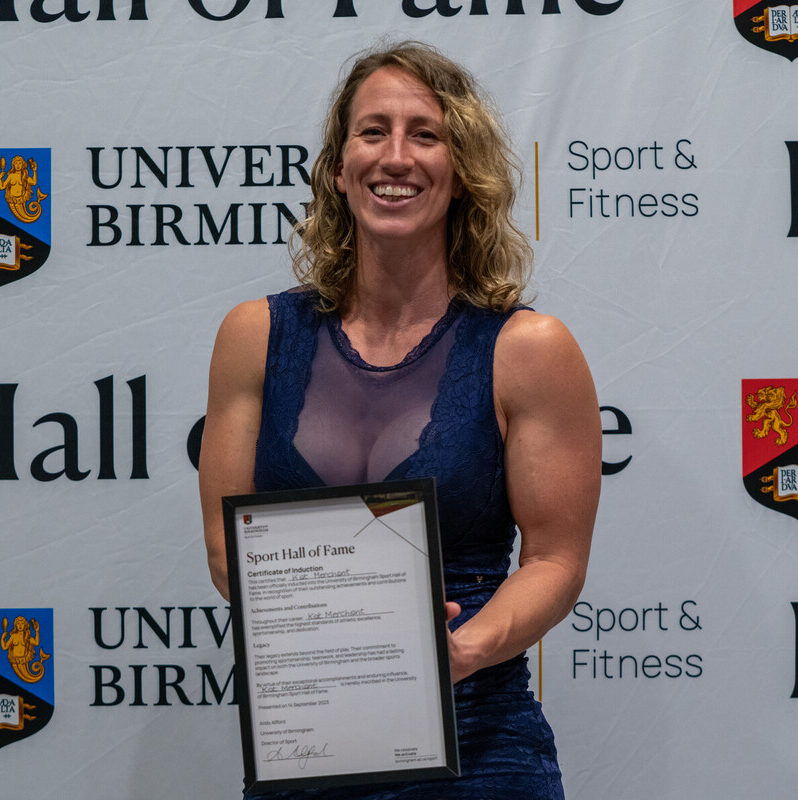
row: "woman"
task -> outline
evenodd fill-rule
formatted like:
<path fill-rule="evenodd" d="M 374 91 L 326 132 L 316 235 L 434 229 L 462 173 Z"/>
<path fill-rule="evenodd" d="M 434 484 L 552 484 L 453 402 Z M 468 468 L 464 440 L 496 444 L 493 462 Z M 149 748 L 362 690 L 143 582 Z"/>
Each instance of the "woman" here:
<path fill-rule="evenodd" d="M 302 289 L 237 306 L 222 323 L 213 355 L 200 476 L 209 564 L 214 583 L 224 596 L 228 592 L 219 497 L 282 488 L 435 475 L 437 479 L 446 586 L 450 659 L 455 689 L 463 777 L 450 781 L 278 794 L 272 797 L 387 798 L 562 798 L 562 790 L 552 734 L 528 688 L 525 650 L 570 612 L 583 583 L 600 482 L 600 422 L 591 376 L 576 344 L 560 321 L 519 307 L 520 281 L 532 252 L 509 218 L 514 197 L 511 156 L 495 119 L 477 95 L 471 77 L 427 45 L 406 43 L 360 57 L 339 89 L 327 119 L 323 147 L 312 173 L 313 198 L 295 262 Z M 520 569 L 506 577 L 516 524 L 521 533 Z"/>

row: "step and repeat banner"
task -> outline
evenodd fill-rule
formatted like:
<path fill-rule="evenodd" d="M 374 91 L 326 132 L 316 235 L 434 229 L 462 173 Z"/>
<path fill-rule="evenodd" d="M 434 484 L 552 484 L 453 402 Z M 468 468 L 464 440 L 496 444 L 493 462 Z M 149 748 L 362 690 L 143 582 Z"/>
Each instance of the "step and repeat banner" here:
<path fill-rule="evenodd" d="M 292 286 L 286 243 L 292 224 L 304 215 L 326 102 L 349 55 L 382 39 L 427 41 L 470 68 L 501 109 L 525 173 L 516 217 L 536 247 L 536 275 L 528 296 L 539 310 L 562 317 L 583 347 L 597 384 L 604 430 L 603 490 L 588 581 L 571 615 L 529 653 L 533 683 L 557 736 L 567 795 L 572 800 L 792 799 L 798 779 L 798 643 L 798 359 L 798 3 L 603 0 L 0 0 L 0 330 L 0 491 L 2 515 L 0 562 L 0 756 L 3 796 L 67 800 L 235 798 L 243 780 L 229 609 L 212 588 L 205 564 L 196 475 L 212 343 L 219 323 L 233 304 Z"/>

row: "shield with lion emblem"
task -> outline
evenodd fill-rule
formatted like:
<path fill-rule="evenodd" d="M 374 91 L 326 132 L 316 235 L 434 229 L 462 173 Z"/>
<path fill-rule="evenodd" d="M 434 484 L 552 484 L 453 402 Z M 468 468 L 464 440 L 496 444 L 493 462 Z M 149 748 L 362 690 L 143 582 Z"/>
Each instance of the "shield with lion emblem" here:
<path fill-rule="evenodd" d="M 768 508 L 798 518 L 798 424 L 794 424 L 798 415 L 798 379 L 744 379 L 742 383 L 742 447 L 743 481 L 747 491 L 755 500 Z"/>

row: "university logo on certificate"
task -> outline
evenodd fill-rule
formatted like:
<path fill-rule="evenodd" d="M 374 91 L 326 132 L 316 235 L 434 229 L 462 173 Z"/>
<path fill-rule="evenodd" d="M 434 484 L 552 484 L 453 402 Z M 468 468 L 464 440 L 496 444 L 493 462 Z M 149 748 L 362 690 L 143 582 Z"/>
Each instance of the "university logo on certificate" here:
<path fill-rule="evenodd" d="M 455 777 L 459 771 L 452 687 L 449 669 L 440 545 L 433 478 L 362 485 L 277 492 L 223 498 L 237 674 L 243 700 L 239 704 L 246 787 L 262 791 L 290 788 Z"/>

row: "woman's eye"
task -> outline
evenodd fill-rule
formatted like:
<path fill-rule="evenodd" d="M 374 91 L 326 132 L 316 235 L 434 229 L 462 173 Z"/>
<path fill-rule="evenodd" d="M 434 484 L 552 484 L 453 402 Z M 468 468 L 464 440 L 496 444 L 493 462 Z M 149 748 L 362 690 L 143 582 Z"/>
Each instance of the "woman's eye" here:
<path fill-rule="evenodd" d="M 432 131 L 426 130 L 422 130 L 417 132 L 416 136 L 422 139 L 433 141 L 439 140 L 437 134 Z"/>
<path fill-rule="evenodd" d="M 382 130 L 378 128 L 365 128 L 361 133 L 362 136 L 369 137 L 376 137 L 382 135 Z"/>

